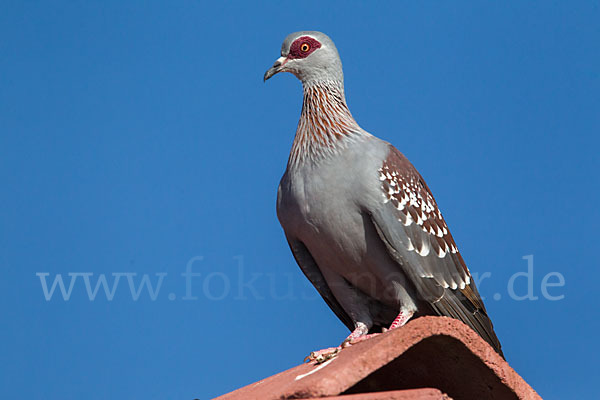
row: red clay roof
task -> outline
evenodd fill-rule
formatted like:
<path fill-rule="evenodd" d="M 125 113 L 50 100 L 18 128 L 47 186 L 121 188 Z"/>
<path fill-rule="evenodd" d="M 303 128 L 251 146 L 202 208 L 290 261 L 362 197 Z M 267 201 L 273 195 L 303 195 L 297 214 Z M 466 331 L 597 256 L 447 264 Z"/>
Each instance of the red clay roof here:
<path fill-rule="evenodd" d="M 424 389 L 414 389 L 394 391 L 375 392 L 326 397 L 327 400 L 452 400 L 437 389 L 426 388 Z M 309 399 L 303 399 L 306 400 L 324 399 L 320 398 L 314 397 Z"/>
<path fill-rule="evenodd" d="M 413 399 L 541 399 L 539 395 L 481 338 L 467 326 L 455 319 L 444 317 L 422 317 L 412 321 L 403 327 L 380 335 L 344 349 L 334 358 L 320 365 L 313 363 L 300 365 L 216 398 L 220 400 L 255 399 L 309 399 L 325 397 L 338 400 Z"/>

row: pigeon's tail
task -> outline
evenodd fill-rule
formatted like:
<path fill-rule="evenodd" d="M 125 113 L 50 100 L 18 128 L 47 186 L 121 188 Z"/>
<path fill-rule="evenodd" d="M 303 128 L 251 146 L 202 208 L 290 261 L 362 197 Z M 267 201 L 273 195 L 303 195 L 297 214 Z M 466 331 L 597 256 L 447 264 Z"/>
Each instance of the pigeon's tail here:
<path fill-rule="evenodd" d="M 439 301 L 431 305 L 438 314 L 455 318 L 461 321 L 470 327 L 492 346 L 498 354 L 505 358 L 501 348 L 501 344 L 494 331 L 492 322 L 488 316 L 485 308 L 476 307 L 472 301 L 468 299 L 468 295 L 460 291 L 455 291 L 446 289 L 443 298 Z M 476 288 L 474 293 L 479 297 Z"/>

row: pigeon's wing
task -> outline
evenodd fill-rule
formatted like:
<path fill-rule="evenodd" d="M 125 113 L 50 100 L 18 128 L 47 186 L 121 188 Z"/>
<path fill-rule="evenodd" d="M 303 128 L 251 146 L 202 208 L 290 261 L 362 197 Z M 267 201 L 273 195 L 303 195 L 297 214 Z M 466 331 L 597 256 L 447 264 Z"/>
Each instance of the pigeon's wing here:
<path fill-rule="evenodd" d="M 346 313 L 333 294 L 314 259 L 304 244 L 300 241 L 287 237 L 289 245 L 297 263 L 305 275 L 317 290 L 326 303 L 342 322 L 347 326 L 350 331 L 354 330 L 355 326 L 350 316 Z"/>
<path fill-rule="evenodd" d="M 438 314 L 459 319 L 477 332 L 501 354 L 501 347 L 474 282 L 429 188 L 413 165 L 393 146 L 389 144 L 389 154 L 379 170 L 379 177 L 382 195 L 380 204 L 368 210 L 379 236 L 385 244 L 389 253 L 411 279 L 423 299 L 427 300 Z"/>

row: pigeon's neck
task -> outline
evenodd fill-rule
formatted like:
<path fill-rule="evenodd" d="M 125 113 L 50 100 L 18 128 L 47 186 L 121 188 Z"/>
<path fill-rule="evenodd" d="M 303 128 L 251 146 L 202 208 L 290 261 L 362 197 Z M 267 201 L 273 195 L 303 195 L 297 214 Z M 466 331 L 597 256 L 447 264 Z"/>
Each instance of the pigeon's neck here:
<path fill-rule="evenodd" d="M 359 126 L 352 116 L 347 106 L 344 94 L 343 82 L 337 81 L 321 81 L 312 83 L 303 83 L 304 96 L 302 110 L 290 156 L 287 166 L 294 166 L 306 162 L 317 162 L 341 151 L 350 143 L 361 137 L 371 136 Z"/>

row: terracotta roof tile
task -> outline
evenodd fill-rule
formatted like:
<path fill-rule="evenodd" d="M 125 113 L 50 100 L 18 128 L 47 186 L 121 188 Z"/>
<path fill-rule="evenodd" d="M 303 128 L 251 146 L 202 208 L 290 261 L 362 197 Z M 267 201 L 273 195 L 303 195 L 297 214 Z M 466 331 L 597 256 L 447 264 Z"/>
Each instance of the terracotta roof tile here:
<path fill-rule="evenodd" d="M 324 397 L 353 400 L 396 399 L 540 399 L 539 395 L 480 337 L 460 321 L 445 317 L 424 317 L 413 320 L 404 326 L 342 350 L 337 357 L 322 364 L 303 364 L 216 398 L 220 400 L 255 399 L 307 399 Z M 361 395 L 356 397 L 348 394 Z"/>

